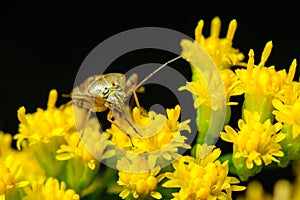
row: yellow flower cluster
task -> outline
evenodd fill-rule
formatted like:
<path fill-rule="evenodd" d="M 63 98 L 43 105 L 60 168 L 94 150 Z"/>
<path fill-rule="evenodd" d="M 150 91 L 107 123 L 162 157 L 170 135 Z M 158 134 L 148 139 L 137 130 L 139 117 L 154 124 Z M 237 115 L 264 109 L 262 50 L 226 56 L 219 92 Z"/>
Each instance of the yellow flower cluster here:
<path fill-rule="evenodd" d="M 265 64 L 271 52 L 273 46 L 272 41 L 266 42 L 266 44 L 262 54 L 260 63 L 257 65 L 254 64 L 254 51 L 251 49 L 249 52 L 249 58 L 247 64 L 244 64 L 248 67 L 245 69 L 238 69 L 235 71 L 238 77 L 241 82 L 245 95 L 244 108 L 249 110 L 253 112 L 258 112 L 261 117 L 261 121 L 265 121 L 267 119 L 272 119 L 274 118 L 272 114 L 273 109 L 272 100 L 281 93 L 283 93 L 286 86 L 291 81 L 286 81 L 294 78 L 295 69 L 296 65 L 296 61 L 294 60 L 290 68 L 289 74 L 288 75 L 284 69 L 282 70 L 276 71 L 275 66 L 265 67 Z"/>
<path fill-rule="evenodd" d="M 194 99 L 194 107 L 197 108 L 197 120 L 198 134 L 197 143 L 202 144 L 207 136 L 210 120 L 212 113 L 222 109 L 223 104 L 223 99 L 225 99 L 227 107 L 226 117 L 224 124 L 229 122 L 231 115 L 231 110 L 230 105 L 237 105 L 237 102 L 230 102 L 230 97 L 241 95 L 245 92 L 241 86 L 241 82 L 234 71 L 231 68 L 241 63 L 244 58 L 244 54 L 232 46 L 234 42 L 232 42 L 237 26 L 236 20 L 232 20 L 229 25 L 226 37 L 221 39 L 220 35 L 221 23 L 219 17 L 215 17 L 211 23 L 210 37 L 205 38 L 202 32 L 204 25 L 204 21 L 200 20 L 195 30 L 195 43 L 200 46 L 206 51 L 213 61 L 218 71 L 212 74 L 205 71 L 199 70 L 191 63 L 192 75 L 192 81 L 186 83 L 186 85 L 179 88 L 179 90 L 187 90 L 193 94 Z M 195 51 L 192 49 L 188 50 L 184 54 L 193 54 L 189 51 Z M 216 132 L 214 138 L 216 138 L 220 135 Z M 221 91 L 221 93 L 213 93 L 211 92 Z M 203 63 L 203 68 L 206 68 L 205 63 Z M 202 62 L 200 58 L 198 62 Z M 213 98 L 216 102 L 212 102 Z"/>
<path fill-rule="evenodd" d="M 189 120 L 180 123 L 178 121 L 180 114 L 180 106 L 178 105 L 173 109 L 167 109 L 167 118 L 164 123 L 160 130 L 149 136 L 143 135 L 142 137 L 138 136 L 137 137 L 129 136 L 113 124 L 112 127 L 106 130 L 107 134 L 111 135 L 111 139 L 114 144 L 118 147 L 129 152 L 136 153 L 136 154 L 149 153 L 148 161 L 151 168 L 155 167 L 157 159 L 161 159 L 160 158 L 168 160 L 174 159 L 178 157 L 178 148 L 184 148 L 188 149 L 191 148 L 186 142 L 187 137 L 183 136 L 181 132 L 186 131 L 191 132 L 190 128 L 188 124 L 191 121 Z M 140 109 L 136 107 L 133 109 L 132 116 L 135 124 L 147 127 L 151 121 L 151 119 L 157 114 L 153 113 L 148 113 L 140 108 Z M 153 128 L 157 128 L 157 126 L 153 126 Z M 146 134 L 143 131 L 142 134 Z"/>
<path fill-rule="evenodd" d="M 201 200 L 212 199 L 231 199 L 232 191 L 240 191 L 246 188 L 242 186 L 233 185 L 239 183 L 239 180 L 234 177 L 227 176 L 228 174 L 228 162 L 221 163 L 217 158 L 219 157 L 221 153 L 220 149 L 215 149 L 214 150 L 215 146 L 208 146 L 204 143 L 201 147 L 198 143 L 195 158 L 188 156 L 184 156 L 180 158 L 173 163 L 174 172 L 166 172 L 166 176 L 169 180 L 164 183 L 162 187 L 176 188 L 180 188 L 179 192 L 173 193 L 174 199 L 197 199 Z"/>
<path fill-rule="evenodd" d="M 6 161 L 0 161 L 0 199 L 4 199 L 15 198 L 15 197 L 19 187 L 20 188 L 24 187 L 28 185 L 28 181 L 24 181 L 20 180 L 21 175 L 22 171 L 22 166 L 19 164 L 12 161 L 14 161 L 12 155 L 10 155 L 4 160 Z"/>
<path fill-rule="evenodd" d="M 72 189 L 66 189 L 66 185 L 64 181 L 60 182 L 56 179 L 50 177 L 45 180 L 46 181 L 42 180 L 36 181 L 32 183 L 32 187 L 30 188 L 25 188 L 24 191 L 27 195 L 22 199 L 25 200 L 34 200 L 32 199 L 39 200 L 47 199 L 52 200 L 79 200 L 80 198 L 78 194 Z"/>
<path fill-rule="evenodd" d="M 239 200 L 260 199 L 278 199 L 295 200 L 300 198 L 300 194 L 297 189 L 300 185 L 299 162 L 300 156 L 300 80 L 294 80 L 296 69 L 296 59 L 293 60 L 288 72 L 276 69 L 274 65 L 267 67 L 266 63 L 273 47 L 272 41 L 267 42 L 261 56 L 260 62 L 255 64 L 253 48 L 249 50 L 247 63 L 243 61 L 246 56 L 232 45 L 238 21 L 231 19 L 225 38 L 220 37 L 221 21 L 217 16 L 211 22 L 210 36 L 206 38 L 202 33 L 205 21 L 200 20 L 195 30 L 195 41 L 181 40 L 182 50 L 181 57 L 190 63 L 192 74 L 191 81 L 180 87 L 179 91 L 188 90 L 194 98 L 194 106 L 197 111 L 197 118 L 181 120 L 181 113 L 185 105 L 177 105 L 173 108 L 166 108 L 166 115 L 145 110 L 142 106 L 111 109 L 108 118 L 113 119 L 110 127 L 103 130 L 97 117 L 93 117 L 88 111 L 69 102 L 56 107 L 58 95 L 56 89 L 50 90 L 46 109 L 37 108 L 36 112 L 28 113 L 23 106 L 18 109 L 17 114 L 20 123 L 18 131 L 14 136 L 0 132 L 0 199 L 30 200 L 35 199 L 110 199 L 114 198 L 131 199 L 195 199 L 199 200 L 222 199 L 233 199 L 233 191 L 245 191 L 244 195 L 238 197 Z M 283 180 L 276 182 L 273 195 L 267 194 L 260 183 L 256 181 L 248 182 L 247 187 L 240 185 L 240 181 L 246 182 L 267 167 L 285 167 L 293 163 L 296 178 L 294 182 Z M 231 107 L 239 104 L 231 100 L 233 96 L 243 98 L 240 116 L 236 127 L 229 125 L 231 118 Z M 218 148 L 206 141 L 215 142 L 219 135 L 224 142 L 232 143 L 232 152 L 225 154 Z M 198 130 L 196 140 L 191 147 L 185 132 L 191 133 L 190 121 L 195 119 Z M 215 117 L 218 112 L 226 109 L 225 119 Z M 101 108 L 106 109 L 106 99 L 99 100 Z M 203 64 L 202 55 L 210 58 Z M 12 139 L 16 140 L 16 150 L 12 146 Z M 181 149 L 188 150 L 185 155 L 181 155 Z"/>
<path fill-rule="evenodd" d="M 211 57 L 219 71 L 221 76 L 226 94 L 226 99 L 229 105 L 235 104 L 237 103 L 230 103 L 229 100 L 231 96 L 235 96 L 240 95 L 244 92 L 240 86 L 240 82 L 234 72 L 230 68 L 240 63 L 244 59 L 244 55 L 239 50 L 232 47 L 232 42 L 237 26 L 236 20 L 233 20 L 230 22 L 227 34 L 225 38 L 219 38 L 220 33 L 221 23 L 219 17 L 215 17 L 211 23 L 211 32 L 209 37 L 205 38 L 202 33 L 204 22 L 203 20 L 200 20 L 195 30 L 195 41 L 205 49 Z M 203 78 L 207 74 L 202 74 L 199 70 L 195 70 L 191 65 L 193 73 L 192 82 L 188 82 L 185 86 L 181 87 L 180 90 L 186 89 L 187 90 L 194 94 L 196 98 L 194 106 L 197 108 L 203 104 L 206 106 L 211 106 L 210 98 L 211 99 L 210 93 L 207 87 L 207 84 Z"/>
<path fill-rule="evenodd" d="M 255 64 L 253 48 L 249 50 L 249 57 L 247 62 L 243 61 L 244 57 L 242 53 L 232 47 L 232 40 L 237 27 L 236 19 L 231 21 L 225 38 L 220 38 L 220 27 L 221 22 L 219 18 L 215 17 L 211 23 L 210 37 L 205 38 L 202 33 L 204 22 L 200 20 L 195 30 L 195 40 L 211 57 L 219 71 L 219 75 L 223 83 L 225 97 L 227 105 L 227 116 L 224 123 L 225 132 L 221 132 L 221 138 L 225 141 L 233 143 L 232 154 L 230 161 L 233 165 L 231 171 L 237 174 L 244 181 L 260 172 L 264 166 L 270 165 L 274 161 L 281 167 L 286 167 L 291 160 L 296 160 L 300 158 L 300 151 L 299 100 L 299 82 L 294 80 L 296 68 L 296 59 L 293 60 L 288 73 L 285 69 L 277 70 L 274 65 L 267 67 L 266 63 L 271 53 L 273 46 L 272 41 L 267 42 L 261 56 L 260 62 Z M 216 94 L 211 95 L 212 91 L 220 91 L 220 86 L 216 83 L 211 87 L 211 80 L 215 81 L 214 76 L 198 69 L 191 63 L 192 74 L 192 81 L 185 84 L 180 90 L 186 89 L 192 93 L 194 97 L 194 105 L 197 110 L 197 118 L 198 134 L 197 143 L 202 144 L 207 136 L 212 112 L 223 107 L 213 105 L 212 100 Z M 234 102 L 230 102 L 230 96 L 240 96 L 243 95 L 244 101 L 241 108 L 241 118 L 238 123 L 238 128 L 241 130 L 236 130 L 230 126 L 226 125 L 230 120 L 231 116 L 231 110 L 230 106 L 238 104 Z M 183 52 L 186 54 L 192 54 L 189 52 Z M 232 71 L 232 67 L 238 68 Z"/>
<path fill-rule="evenodd" d="M 57 108 L 55 105 L 58 95 L 55 89 L 50 91 L 47 105 L 47 109 L 38 108 L 35 113 L 26 113 L 25 107 L 21 107 L 18 111 L 19 127 L 19 132 L 13 136 L 16 141 L 17 147 L 19 151 L 12 149 L 11 144 L 12 139 L 11 135 L 1 134 L 1 142 L 4 143 L 1 149 L 0 159 L 1 167 L 1 174 L 5 175 L 1 179 L 1 194 L 4 195 L 9 190 L 20 187 L 24 188 L 24 193 L 19 190 L 14 190 L 13 194 L 7 196 L 15 195 L 14 199 L 19 199 L 15 196 L 23 197 L 26 199 L 79 199 L 81 195 L 89 195 L 84 190 L 95 182 L 100 162 L 85 148 L 80 140 L 79 133 L 75 127 L 75 120 L 73 116 L 73 109 L 80 109 L 70 104 L 64 104 Z M 99 125 L 98 121 L 92 117 L 88 122 L 85 132 L 89 135 L 100 134 Z M 104 149 L 110 144 L 106 136 L 94 143 L 99 146 L 98 150 L 104 152 Z M 104 159 L 114 155 L 110 151 L 102 158 Z M 2 160 L 3 154 L 5 156 Z"/>
<path fill-rule="evenodd" d="M 253 180 L 248 183 L 246 192 L 242 195 L 240 195 L 235 199 L 238 200 L 254 200 L 252 199 L 259 200 L 295 200 L 300 199 L 300 193 L 299 189 L 300 185 L 300 164 L 299 160 L 293 163 L 294 174 L 297 176 L 293 182 L 284 178 L 277 180 L 275 184 L 274 185 L 273 192 L 271 195 L 270 193 L 265 191 L 263 186 L 262 183 L 257 180 Z"/>
<path fill-rule="evenodd" d="M 232 41 L 234 37 L 235 32 L 237 28 L 237 24 L 236 20 L 231 20 L 228 29 L 227 34 L 225 38 L 220 38 L 221 25 L 221 21 L 219 17 L 216 17 L 212 20 L 211 25 L 210 35 L 207 39 L 202 33 L 204 25 L 204 20 L 200 20 L 195 30 L 195 39 L 209 54 L 212 58 L 216 65 L 220 70 L 231 68 L 232 66 L 237 64 L 244 59 L 244 55 L 239 50 L 232 47 Z"/>
<path fill-rule="evenodd" d="M 158 183 L 164 178 L 164 174 L 159 174 L 161 168 L 157 167 L 154 169 L 150 169 L 147 161 L 144 157 L 138 156 L 130 161 L 124 158 L 118 162 L 118 169 L 120 170 L 118 174 L 120 179 L 116 182 L 121 186 L 123 186 L 122 191 L 119 195 L 123 200 L 130 195 L 135 199 L 142 199 L 147 197 L 151 197 L 157 199 L 161 199 L 162 195 L 157 191 Z M 145 171 L 146 167 L 149 170 Z"/>
<path fill-rule="evenodd" d="M 237 122 L 240 130 L 237 132 L 229 126 L 225 126 L 225 132 L 221 132 L 221 138 L 226 141 L 233 143 L 233 163 L 239 172 L 240 178 L 241 176 L 243 180 L 247 180 L 249 176 L 253 176 L 257 173 L 262 169 L 263 165 L 269 165 L 274 161 L 279 162 L 275 157 L 281 157 L 284 155 L 281 149 L 279 142 L 285 138 L 285 133 L 278 133 L 282 126 L 280 122 L 273 125 L 272 124 L 269 119 L 262 123 L 260 121 L 260 117 L 257 112 L 253 113 L 245 109 L 244 111 L 245 121 L 241 119 Z"/>
<path fill-rule="evenodd" d="M 74 122 L 72 119 L 72 113 L 71 106 L 64 108 L 56 109 L 55 105 L 57 97 L 57 93 L 56 90 L 52 90 L 49 95 L 47 109 L 45 110 L 38 108 L 36 112 L 32 114 L 26 114 L 25 107 L 21 107 L 18 111 L 18 118 L 20 122 L 19 127 L 19 133 L 14 136 L 17 141 L 17 145 L 18 149 L 21 149 L 21 143 L 25 140 L 29 141 L 29 146 L 38 142 L 49 143 L 52 137 L 56 137 L 63 136 L 68 130 L 74 126 Z"/>
<path fill-rule="evenodd" d="M 180 106 L 178 105 L 173 109 L 166 109 L 167 117 L 164 123 L 156 133 L 156 130 L 159 125 L 149 126 L 157 114 L 152 111 L 148 112 L 141 108 L 135 107 L 132 112 L 132 117 L 135 124 L 141 127 L 154 128 L 154 134 L 149 135 L 149 130 L 146 132 L 139 132 L 143 135 L 138 137 L 129 136 L 112 123 L 112 127 L 106 130 L 107 134 L 111 134 L 111 139 L 114 144 L 120 148 L 127 151 L 126 155 L 118 161 L 117 167 L 119 176 L 118 185 L 122 186 L 122 191 L 119 196 L 124 199 L 129 196 L 135 199 L 139 199 L 149 197 L 149 196 L 156 199 L 161 199 L 162 195 L 156 191 L 158 183 L 164 178 L 163 174 L 159 174 L 161 168 L 180 156 L 178 153 L 178 148 L 184 148 L 189 149 L 190 147 L 186 142 L 186 137 L 180 134 L 183 131 L 191 131 L 188 124 L 190 119 L 180 123 L 178 120 L 180 115 Z"/>

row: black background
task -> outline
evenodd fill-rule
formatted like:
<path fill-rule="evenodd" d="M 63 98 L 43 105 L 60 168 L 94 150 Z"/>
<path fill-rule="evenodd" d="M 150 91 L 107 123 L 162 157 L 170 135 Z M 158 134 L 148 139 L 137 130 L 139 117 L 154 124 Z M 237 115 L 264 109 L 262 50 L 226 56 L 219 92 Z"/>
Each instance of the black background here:
<path fill-rule="evenodd" d="M 251 5 L 248 1 L 246 5 L 228 4 L 220 5 L 216 2 L 204 3 L 200 1 L 196 4 L 181 1 L 178 7 L 173 8 L 173 3 L 166 7 L 150 2 L 141 2 L 137 4 L 130 5 L 126 3 L 121 5 L 117 2 L 112 6 L 91 4 L 87 3 L 74 5 L 70 4 L 64 6 L 59 4 L 43 5 L 27 5 L 15 4 L 2 7 L 0 14 L 0 88 L 0 129 L 13 134 L 17 132 L 18 128 L 17 109 L 21 106 L 25 106 L 28 112 L 35 112 L 37 107 L 45 108 L 49 90 L 53 88 L 57 89 L 59 93 L 68 93 L 72 88 L 77 71 L 82 62 L 91 50 L 104 40 L 120 32 L 134 28 L 151 26 L 168 28 L 179 31 L 194 38 L 194 30 L 199 20 L 204 18 L 204 36 L 209 36 L 210 23 L 214 16 L 219 16 L 222 22 L 221 36 L 225 37 L 230 20 L 236 19 L 238 24 L 237 30 L 235 34 L 233 46 L 237 48 L 247 56 L 249 49 L 254 48 L 256 62 L 259 62 L 261 53 L 266 43 L 271 40 L 273 41 L 273 49 L 266 65 L 275 65 L 276 69 L 288 68 L 294 58 L 299 60 L 300 52 L 300 45 L 299 14 L 297 14 L 296 6 L 290 4 L 287 6 L 283 5 L 273 8 L 274 5 L 263 8 L 259 5 Z M 135 60 L 129 59 L 119 62 L 120 65 L 129 66 L 136 62 L 146 63 L 151 62 L 164 62 L 168 60 L 159 54 L 152 54 L 148 56 L 145 54 L 136 56 Z M 59 103 L 65 102 L 64 98 L 59 98 Z M 297 81 L 299 76 L 299 70 L 297 70 Z"/>
<path fill-rule="evenodd" d="M 275 65 L 277 69 L 288 68 L 294 58 L 299 59 L 300 54 L 299 23 L 299 17 L 292 5 L 287 10 L 283 6 L 277 9 L 256 7 L 235 8 L 229 5 L 219 5 L 215 3 L 207 3 L 197 6 L 192 4 L 182 5 L 180 9 L 168 8 L 153 4 L 137 5 L 141 7 L 125 7 L 118 11 L 117 7 L 85 4 L 63 6 L 58 4 L 40 6 L 36 5 L 28 6 L 18 4 L 2 7 L 0 21 L 1 25 L 0 30 L 0 89 L 1 93 L 0 114 L 0 129 L 12 133 L 17 132 L 17 122 L 16 112 L 19 107 L 24 105 L 30 113 L 35 111 L 36 107 L 45 107 L 49 90 L 55 88 L 61 93 L 66 93 L 71 90 L 78 69 L 85 58 L 91 50 L 104 40 L 120 32 L 134 28 L 151 26 L 169 28 L 183 33 L 194 38 L 194 30 L 199 20 L 203 18 L 205 23 L 203 32 L 206 38 L 209 34 L 212 17 L 219 16 L 222 22 L 221 36 L 225 36 L 230 20 L 236 19 L 238 24 L 234 39 L 233 46 L 245 54 L 246 58 L 250 48 L 254 48 L 256 62 L 259 62 L 261 52 L 268 41 L 273 40 L 273 47 L 271 55 L 267 61 L 267 65 Z M 159 62 L 164 63 L 167 59 L 157 53 L 150 56 L 139 54 L 116 64 L 112 68 L 118 70 L 118 65 L 129 67 L 136 63 Z M 300 77 L 298 69 L 295 77 Z"/>

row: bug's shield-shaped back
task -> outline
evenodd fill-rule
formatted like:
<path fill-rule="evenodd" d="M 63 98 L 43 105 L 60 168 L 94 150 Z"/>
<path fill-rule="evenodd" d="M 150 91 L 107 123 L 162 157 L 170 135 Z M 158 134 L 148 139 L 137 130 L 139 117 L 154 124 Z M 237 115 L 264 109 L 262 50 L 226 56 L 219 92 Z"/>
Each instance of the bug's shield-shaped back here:
<path fill-rule="evenodd" d="M 135 123 L 130 112 L 130 110 L 129 106 L 125 106 L 117 110 L 116 108 L 112 110 L 114 118 L 114 121 L 116 124 L 124 133 L 133 137 L 138 137 L 147 138 L 151 137 L 160 132 L 163 128 L 167 119 L 164 115 L 155 113 L 154 111 L 150 111 L 148 114 L 149 118 L 150 116 L 151 121 L 148 125 L 144 126 L 139 125 Z"/>

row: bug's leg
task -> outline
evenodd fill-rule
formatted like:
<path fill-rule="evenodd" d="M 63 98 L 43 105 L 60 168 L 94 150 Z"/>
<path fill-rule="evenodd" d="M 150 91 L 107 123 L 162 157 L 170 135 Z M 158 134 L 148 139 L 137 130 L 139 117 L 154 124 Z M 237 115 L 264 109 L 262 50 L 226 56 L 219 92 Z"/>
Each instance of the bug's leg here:
<path fill-rule="evenodd" d="M 139 110 L 141 110 L 140 107 L 141 109 L 140 105 L 136 92 L 137 91 L 133 91 L 133 95 L 134 95 L 135 102 Z"/>
<path fill-rule="evenodd" d="M 107 120 L 111 123 L 116 125 L 114 121 L 112 120 L 113 116 L 112 112 L 110 109 L 107 115 Z"/>
<path fill-rule="evenodd" d="M 80 137 L 78 142 L 76 146 L 78 147 L 79 144 L 81 139 L 84 135 L 85 128 L 87 124 L 92 112 L 93 112 L 93 109 L 89 109 L 87 113 L 87 116 L 86 116 L 84 124 L 82 128 L 81 128 L 79 133 Z"/>
<path fill-rule="evenodd" d="M 131 95 L 129 94 L 133 93 L 135 102 L 138 108 L 140 109 L 140 105 L 136 94 L 135 88 L 137 84 L 138 76 L 136 73 L 133 73 L 128 79 L 126 82 L 125 91 L 126 96 Z"/>
<path fill-rule="evenodd" d="M 115 125 L 116 126 L 123 132 L 127 135 L 130 140 L 130 142 L 133 148 L 134 147 L 135 147 L 133 143 L 131 135 L 128 134 L 120 127 L 118 125 L 115 121 L 112 120 L 113 116 L 111 109 L 107 115 L 107 119 L 110 123 Z M 135 129 L 134 130 L 137 132 Z"/>
<path fill-rule="evenodd" d="M 131 92 L 134 91 L 137 84 L 138 79 L 138 75 L 135 73 L 134 73 L 127 79 L 125 87 L 125 91 L 126 95 L 130 95 Z"/>
<path fill-rule="evenodd" d="M 141 114 L 142 115 L 146 117 L 147 117 L 147 113 L 146 115 L 145 113 L 141 108 L 137 95 L 137 92 L 143 92 L 144 91 L 144 87 L 143 89 L 140 90 L 142 91 L 138 91 L 140 89 L 137 89 L 137 91 L 134 91 L 133 92 L 134 99 L 139 111 Z M 138 134 L 141 136 L 139 133 Z"/>

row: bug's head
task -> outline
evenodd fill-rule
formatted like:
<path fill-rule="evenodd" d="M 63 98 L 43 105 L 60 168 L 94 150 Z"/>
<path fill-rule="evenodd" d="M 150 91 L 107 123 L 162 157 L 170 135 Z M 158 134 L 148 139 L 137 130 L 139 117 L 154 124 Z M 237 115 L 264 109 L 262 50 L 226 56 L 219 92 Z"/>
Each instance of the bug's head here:
<path fill-rule="evenodd" d="M 88 89 L 89 96 L 90 95 L 96 97 L 103 98 L 101 99 L 106 99 L 111 95 L 109 94 L 116 92 L 118 92 L 122 89 L 119 86 L 112 83 L 108 83 L 104 84 L 99 82 L 93 82 Z"/>

